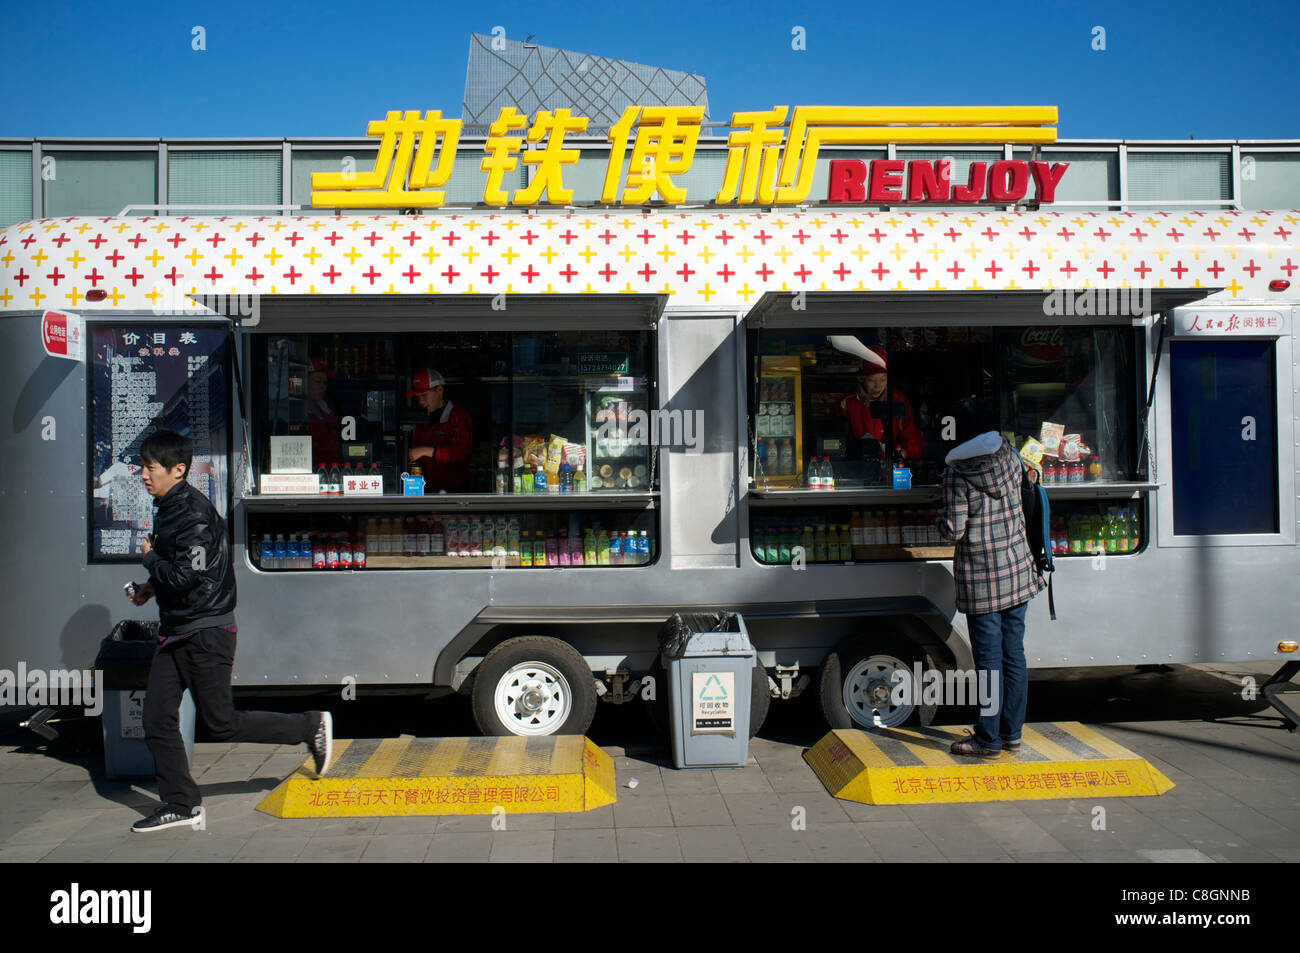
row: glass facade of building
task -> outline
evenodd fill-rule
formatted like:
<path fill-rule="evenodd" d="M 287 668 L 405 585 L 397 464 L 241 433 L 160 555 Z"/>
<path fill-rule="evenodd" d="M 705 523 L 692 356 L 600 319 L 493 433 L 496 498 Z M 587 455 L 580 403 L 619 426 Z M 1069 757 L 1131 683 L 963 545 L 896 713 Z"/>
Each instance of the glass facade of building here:
<path fill-rule="evenodd" d="M 166 214 L 192 214 L 195 206 L 208 206 L 207 211 L 230 210 L 243 206 L 300 206 L 310 212 L 312 172 L 365 172 L 373 168 L 377 143 L 370 139 L 304 140 L 224 140 L 203 144 L 157 140 L 58 140 L 0 139 L 0 228 L 33 217 L 116 214 L 127 206 L 171 205 Z M 1040 151 L 1040 159 L 1071 164 L 1060 184 L 1053 207 L 1061 210 L 1228 209 L 1300 209 L 1300 141 L 1198 142 L 1194 147 L 1166 142 L 1062 141 Z M 715 125 L 700 142 L 689 170 L 672 178 L 687 194 L 684 205 L 712 204 L 722 183 L 728 150 Z M 568 144 L 583 151 L 577 164 L 564 167 L 564 186 L 573 190 L 573 205 L 599 204 L 608 158 L 608 144 L 602 139 L 574 139 Z M 445 205 L 469 208 L 481 204 L 486 175 L 479 166 L 485 154 L 481 137 L 461 136 Z M 899 160 L 953 158 L 953 181 L 963 182 L 971 162 L 1030 158 L 1027 148 L 918 147 L 892 150 Z M 818 204 L 826 196 L 829 164 L 836 158 L 884 159 L 886 149 L 823 149 L 818 159 L 808 204 Z M 521 164 L 503 180 L 507 194 L 526 185 L 531 171 Z"/>

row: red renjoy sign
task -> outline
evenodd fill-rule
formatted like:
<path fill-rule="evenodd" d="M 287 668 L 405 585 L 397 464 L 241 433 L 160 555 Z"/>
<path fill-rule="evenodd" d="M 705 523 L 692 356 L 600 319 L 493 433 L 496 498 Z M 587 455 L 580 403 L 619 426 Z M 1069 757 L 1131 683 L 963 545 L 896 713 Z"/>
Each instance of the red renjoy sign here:
<path fill-rule="evenodd" d="M 1045 204 L 1053 202 L 1056 189 L 1069 164 L 1038 161 L 1002 160 L 991 163 L 972 161 L 966 182 L 952 182 L 951 160 L 881 160 L 831 160 L 827 201 L 831 203 L 860 203 L 893 205 L 935 203 L 975 204 L 982 202 L 994 204 L 1011 204 L 1026 198 L 1032 179 L 1034 203 Z"/>

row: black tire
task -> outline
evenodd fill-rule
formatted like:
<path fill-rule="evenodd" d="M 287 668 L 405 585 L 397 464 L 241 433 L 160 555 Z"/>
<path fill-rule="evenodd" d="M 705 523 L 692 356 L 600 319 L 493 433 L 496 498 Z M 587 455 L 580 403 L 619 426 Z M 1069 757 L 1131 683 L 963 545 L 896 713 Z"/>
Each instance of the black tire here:
<path fill-rule="evenodd" d="M 538 636 L 524 636 L 510 639 L 492 649 L 475 671 L 472 695 L 472 705 L 476 723 L 484 735 L 495 736 L 518 735 L 528 736 L 585 734 L 594 718 L 597 702 L 593 676 L 590 667 L 576 649 L 564 642 L 554 638 Z M 568 685 L 571 697 L 568 716 L 551 731 L 534 734 L 517 730 L 498 716 L 495 703 L 495 694 L 500 683 L 511 669 L 526 663 L 544 663 L 557 671 Z"/>
<path fill-rule="evenodd" d="M 660 740 L 666 743 L 671 742 L 671 716 L 669 705 L 667 673 L 657 655 L 648 674 L 654 679 L 656 689 L 654 698 L 645 702 L 650 719 Z M 770 710 L 771 698 L 766 671 L 760 664 L 755 664 L 751 679 L 750 719 L 749 738 L 756 737 Z"/>
<path fill-rule="evenodd" d="M 910 669 L 915 662 L 921 662 L 923 671 L 933 667 L 924 651 L 909 641 L 895 634 L 851 636 L 839 643 L 823 662 L 818 675 L 818 697 L 823 718 L 832 729 L 871 728 L 871 723 L 864 723 L 852 716 L 844 699 L 844 680 L 860 662 L 875 657 L 894 661 Z M 892 709 L 899 716 L 896 722 L 890 714 L 883 715 L 882 721 L 886 726 L 915 725 L 928 726 L 933 721 L 938 705 L 912 704 L 904 716 L 902 708 Z"/>

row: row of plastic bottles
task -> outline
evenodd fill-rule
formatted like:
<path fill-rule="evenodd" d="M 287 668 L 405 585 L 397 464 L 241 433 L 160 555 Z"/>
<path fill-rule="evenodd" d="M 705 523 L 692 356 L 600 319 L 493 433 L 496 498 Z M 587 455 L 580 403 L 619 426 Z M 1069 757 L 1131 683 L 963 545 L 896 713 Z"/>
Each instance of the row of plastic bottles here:
<path fill-rule="evenodd" d="M 1061 516 L 1053 518 L 1052 535 L 1052 552 L 1058 555 L 1085 555 L 1103 551 L 1107 553 L 1122 553 L 1135 552 L 1140 548 L 1141 534 L 1141 522 L 1136 507 L 1110 507 L 1106 514 Z"/>
<path fill-rule="evenodd" d="M 377 461 L 369 464 L 359 463 L 354 469 L 351 463 L 340 464 L 336 462 L 327 467 L 323 463 L 317 470 L 320 495 L 335 496 L 342 495 L 345 481 L 350 478 L 361 478 L 382 481 L 381 472 Z"/>
<path fill-rule="evenodd" d="M 853 556 L 849 525 L 821 524 L 815 526 L 808 524 L 801 528 L 794 526 L 755 527 L 751 544 L 755 559 L 765 563 L 790 563 L 794 557 L 796 547 L 802 547 L 804 562 L 852 562 Z"/>
<path fill-rule="evenodd" d="M 367 548 L 364 536 L 345 532 L 325 533 L 298 533 L 263 536 L 257 548 L 259 567 L 264 570 L 283 569 L 316 569 L 325 570 L 348 569 L 365 569 L 367 564 Z"/>

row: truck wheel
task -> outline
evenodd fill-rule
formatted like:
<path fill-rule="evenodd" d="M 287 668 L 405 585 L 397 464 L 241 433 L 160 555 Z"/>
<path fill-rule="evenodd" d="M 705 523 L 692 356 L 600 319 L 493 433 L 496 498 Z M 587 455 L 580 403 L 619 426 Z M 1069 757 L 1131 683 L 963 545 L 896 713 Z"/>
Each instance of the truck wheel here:
<path fill-rule="evenodd" d="M 584 734 L 592 723 L 597 701 L 591 669 L 581 655 L 568 643 L 549 637 L 526 636 L 509 639 L 492 649 L 475 671 L 472 702 L 475 719 L 481 732 L 490 736 L 520 735 L 533 736 Z"/>
<path fill-rule="evenodd" d="M 648 674 L 654 679 L 656 689 L 654 698 L 646 702 L 651 721 L 661 740 L 671 743 L 671 715 L 669 706 L 667 673 L 657 656 Z M 769 713 L 771 698 L 766 671 L 761 665 L 755 664 L 751 678 L 751 690 L 749 738 L 756 737 Z"/>
<path fill-rule="evenodd" d="M 841 642 L 825 659 L 819 672 L 819 700 L 824 718 L 831 728 L 870 728 L 878 724 L 882 727 L 895 727 L 909 723 L 930 725 L 938 706 L 918 704 L 919 699 L 912 699 L 913 704 L 899 705 L 893 699 L 893 672 L 900 670 L 911 671 L 915 662 L 921 662 L 923 671 L 931 666 L 923 651 L 897 638 L 855 636 Z"/>

